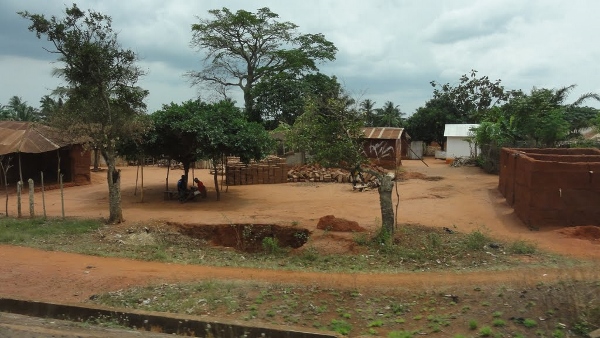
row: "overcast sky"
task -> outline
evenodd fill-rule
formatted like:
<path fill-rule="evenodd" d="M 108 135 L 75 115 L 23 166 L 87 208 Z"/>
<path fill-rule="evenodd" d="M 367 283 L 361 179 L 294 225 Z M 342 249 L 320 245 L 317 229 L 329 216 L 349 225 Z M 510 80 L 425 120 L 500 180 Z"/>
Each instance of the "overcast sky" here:
<path fill-rule="evenodd" d="M 208 18 L 208 10 L 226 7 L 234 12 L 240 9 L 255 12 L 258 8 L 267 7 L 280 16 L 280 20 L 298 24 L 300 33 L 323 33 L 339 50 L 335 61 L 321 65 L 321 72 L 335 76 L 356 100 L 372 99 L 378 108 L 390 100 L 408 115 L 432 98 L 431 81 L 457 83 L 459 77 L 473 69 L 493 80 L 500 79 L 505 87 L 529 92 L 532 87 L 558 88 L 573 84 L 578 84 L 570 98 L 571 102 L 584 92 L 600 92 L 600 44 L 596 41 L 599 28 L 600 1 L 592 0 L 479 0 L 370 0 L 267 0 L 263 1 L 247 0 L 87 0 L 76 2 L 81 9 L 92 9 L 111 16 L 122 46 L 136 51 L 141 59 L 139 65 L 149 73 L 138 84 L 151 92 L 146 101 L 149 114 L 171 102 L 178 103 L 198 97 L 209 99 L 212 93 L 202 93 L 191 87 L 183 74 L 188 71 L 200 69 L 202 55 L 190 47 L 191 26 L 199 17 Z M 62 17 L 67 1 L 49 0 L 1 0 L 0 5 L 0 104 L 6 104 L 13 95 L 21 96 L 31 106 L 38 107 L 40 98 L 62 82 L 50 75 L 57 55 L 46 52 L 43 47 L 50 47 L 45 39 L 40 40 L 26 29 L 30 23 L 15 13 L 21 11 Z M 238 90 L 230 94 L 243 107 L 242 97 Z M 597 103 L 589 101 L 588 105 L 598 107 Z"/>

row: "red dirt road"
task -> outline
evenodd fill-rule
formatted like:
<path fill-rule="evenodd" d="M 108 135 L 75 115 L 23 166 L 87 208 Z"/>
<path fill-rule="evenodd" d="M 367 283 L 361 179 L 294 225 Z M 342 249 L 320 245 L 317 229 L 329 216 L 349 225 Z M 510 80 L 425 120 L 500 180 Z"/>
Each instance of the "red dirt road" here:
<path fill-rule="evenodd" d="M 443 288 L 466 283 L 491 283 L 507 281 L 532 282 L 548 279 L 555 280 L 566 274 L 571 277 L 586 277 L 594 270 L 523 269 L 516 272 L 454 273 L 410 273 L 398 275 L 374 274 L 331 274 L 208 267 L 132 261 L 124 259 L 102 258 L 0 245 L 0 296 L 6 296 L 49 301 L 80 302 L 95 294 L 136 285 L 207 279 L 246 280 L 328 286 L 345 286 L 358 289 L 365 287 Z M 377 229 L 380 215 L 377 191 L 353 192 L 349 184 L 324 183 L 234 186 L 217 203 L 211 177 L 206 170 L 196 170 L 195 174 L 209 187 L 209 196 L 206 200 L 181 204 L 176 201 L 163 201 L 166 168 L 148 167 L 144 170 L 144 202 L 140 203 L 140 193 L 134 196 L 136 167 L 127 167 L 123 169 L 123 208 L 127 224 L 164 220 L 186 223 L 220 224 L 233 222 L 248 223 L 275 223 L 288 226 L 293 222 L 314 232 L 311 241 L 317 242 L 326 240 L 316 228 L 319 217 L 331 214 L 356 221 L 362 226 L 372 231 Z M 522 239 L 537 243 L 538 247 L 562 254 L 584 258 L 600 258 L 599 238 L 588 235 L 578 237 L 564 229 L 545 229 L 530 231 L 515 216 L 496 189 L 498 177 L 482 173 L 479 169 L 470 167 L 452 168 L 439 161 L 429 160 L 430 168 L 417 161 L 405 161 L 405 169 L 443 178 L 437 181 L 413 179 L 399 183 L 400 201 L 399 223 L 417 223 L 434 227 L 449 227 L 465 233 L 480 228 L 493 236 L 505 239 Z M 73 217 L 107 217 L 108 211 L 105 172 L 93 173 L 93 185 L 65 189 L 66 215 Z M 46 204 L 49 216 L 60 216 L 59 190 L 46 191 Z M 16 213 L 16 199 L 11 195 L 9 213 L 12 217 Z M 173 190 L 181 171 L 172 171 L 170 182 Z M 41 195 L 36 194 L 36 213 L 41 214 Z"/>

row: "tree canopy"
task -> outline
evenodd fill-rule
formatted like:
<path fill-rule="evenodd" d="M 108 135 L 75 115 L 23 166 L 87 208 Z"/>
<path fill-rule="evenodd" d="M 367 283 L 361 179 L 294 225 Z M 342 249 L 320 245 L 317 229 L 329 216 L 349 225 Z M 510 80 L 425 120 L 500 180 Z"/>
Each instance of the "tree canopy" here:
<path fill-rule="evenodd" d="M 182 162 L 187 180 L 190 164 L 199 159 L 210 159 L 215 169 L 222 160 L 225 156 L 239 156 L 241 160 L 247 163 L 251 160 L 260 160 L 268 154 L 274 145 L 274 141 L 261 124 L 247 121 L 242 111 L 234 106 L 234 102 L 226 100 L 215 103 L 208 103 L 197 100 L 192 100 L 179 104 L 172 103 L 163 107 L 163 109 L 152 114 L 153 128 L 147 138 L 151 140 L 148 145 L 154 154 L 161 154 Z M 217 181 L 217 170 L 214 174 L 215 188 L 217 192 L 217 199 L 220 199 L 220 192 Z"/>
<path fill-rule="evenodd" d="M 12 96 L 8 101 L 7 105 L 0 106 L 0 120 L 26 121 L 31 122 L 36 122 L 41 120 L 41 116 L 39 111 L 35 108 L 26 104 L 28 103 L 18 96 Z"/>
<path fill-rule="evenodd" d="M 299 34 L 297 30 L 298 26 L 290 22 L 278 21 L 279 16 L 267 8 L 258 9 L 256 13 L 240 10 L 234 13 L 226 8 L 209 10 L 210 18 L 200 18 L 198 23 L 192 25 L 193 38 L 190 44 L 204 54 L 204 69 L 188 72 L 193 84 L 209 83 L 225 93 L 228 87 L 238 87 L 243 91 L 246 113 L 251 121 L 262 122 L 261 112 L 255 108 L 256 93 L 253 89 L 256 84 L 267 78 L 276 83 L 282 79 L 276 75 L 284 72 L 295 76 L 317 71 L 317 63 L 326 60 L 334 60 L 337 48 L 321 34 Z"/>
<path fill-rule="evenodd" d="M 149 92 L 136 86 L 137 81 L 145 73 L 136 65 L 137 57 L 133 51 L 121 47 L 112 28 L 112 20 L 109 16 L 92 10 L 85 12 L 74 4 L 66 9 L 64 19 L 53 16 L 48 19 L 42 14 L 33 14 L 26 11 L 19 13 L 22 17 L 31 21 L 29 28 L 39 38 L 45 36 L 55 47 L 48 52 L 58 55 L 58 61 L 63 67 L 55 69 L 55 75 L 66 80 L 66 85 L 54 91 L 66 97 L 66 102 L 60 112 L 52 117 L 52 124 L 86 140 L 99 149 L 108 165 L 107 176 L 109 191 L 109 222 L 114 223 L 123 221 L 120 193 L 120 174 L 115 168 L 118 144 L 124 136 L 140 132 L 137 127 L 136 116 L 143 113 L 145 106 L 143 100 Z"/>

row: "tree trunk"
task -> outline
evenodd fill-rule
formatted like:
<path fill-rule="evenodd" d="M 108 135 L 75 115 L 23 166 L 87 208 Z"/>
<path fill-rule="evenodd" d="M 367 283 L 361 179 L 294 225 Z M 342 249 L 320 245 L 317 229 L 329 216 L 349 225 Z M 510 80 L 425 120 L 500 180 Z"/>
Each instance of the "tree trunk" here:
<path fill-rule="evenodd" d="M 214 159 L 212 159 L 213 166 L 214 172 L 213 176 L 214 180 L 215 189 L 216 191 L 217 201 L 220 201 L 220 191 L 218 181 L 218 161 Z"/>
<path fill-rule="evenodd" d="M 94 156 L 93 171 L 95 172 L 99 171 L 99 152 L 98 148 L 94 148 Z"/>
<path fill-rule="evenodd" d="M 382 227 L 388 234 L 392 235 L 394 232 L 394 215 L 392 199 L 392 193 L 394 185 L 391 177 L 387 175 L 382 175 L 381 179 L 381 183 L 378 189 L 380 200 L 380 204 L 382 219 Z"/>
<path fill-rule="evenodd" d="M 105 156 L 108 168 L 107 173 L 107 177 L 109 192 L 109 215 L 108 224 L 115 224 L 124 222 L 122 211 L 121 202 L 120 175 L 120 170 L 116 170 L 115 160 L 115 156 Z"/>
<path fill-rule="evenodd" d="M 251 86 L 247 85 L 247 86 L 243 88 L 244 98 L 245 104 L 245 108 L 248 119 L 251 122 L 255 122 L 262 123 L 262 118 L 261 116 L 260 111 L 254 108 L 254 98 L 251 92 L 252 90 Z"/>
<path fill-rule="evenodd" d="M 187 190 L 188 186 L 188 177 L 191 161 L 186 160 L 185 159 L 182 163 L 184 171 L 185 179 L 185 187 Z"/>

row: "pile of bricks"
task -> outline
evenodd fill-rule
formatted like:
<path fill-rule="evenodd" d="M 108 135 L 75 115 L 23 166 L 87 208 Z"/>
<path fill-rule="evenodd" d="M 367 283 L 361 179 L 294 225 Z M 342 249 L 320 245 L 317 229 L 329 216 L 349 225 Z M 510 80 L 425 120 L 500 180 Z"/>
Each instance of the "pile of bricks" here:
<path fill-rule="evenodd" d="M 226 184 L 231 186 L 236 185 L 269 184 L 284 183 L 288 182 L 287 175 L 287 169 L 286 160 L 283 158 L 271 157 L 259 162 L 253 162 L 246 164 L 240 162 L 239 158 L 233 157 L 229 157 L 227 160 L 226 175 Z"/>

